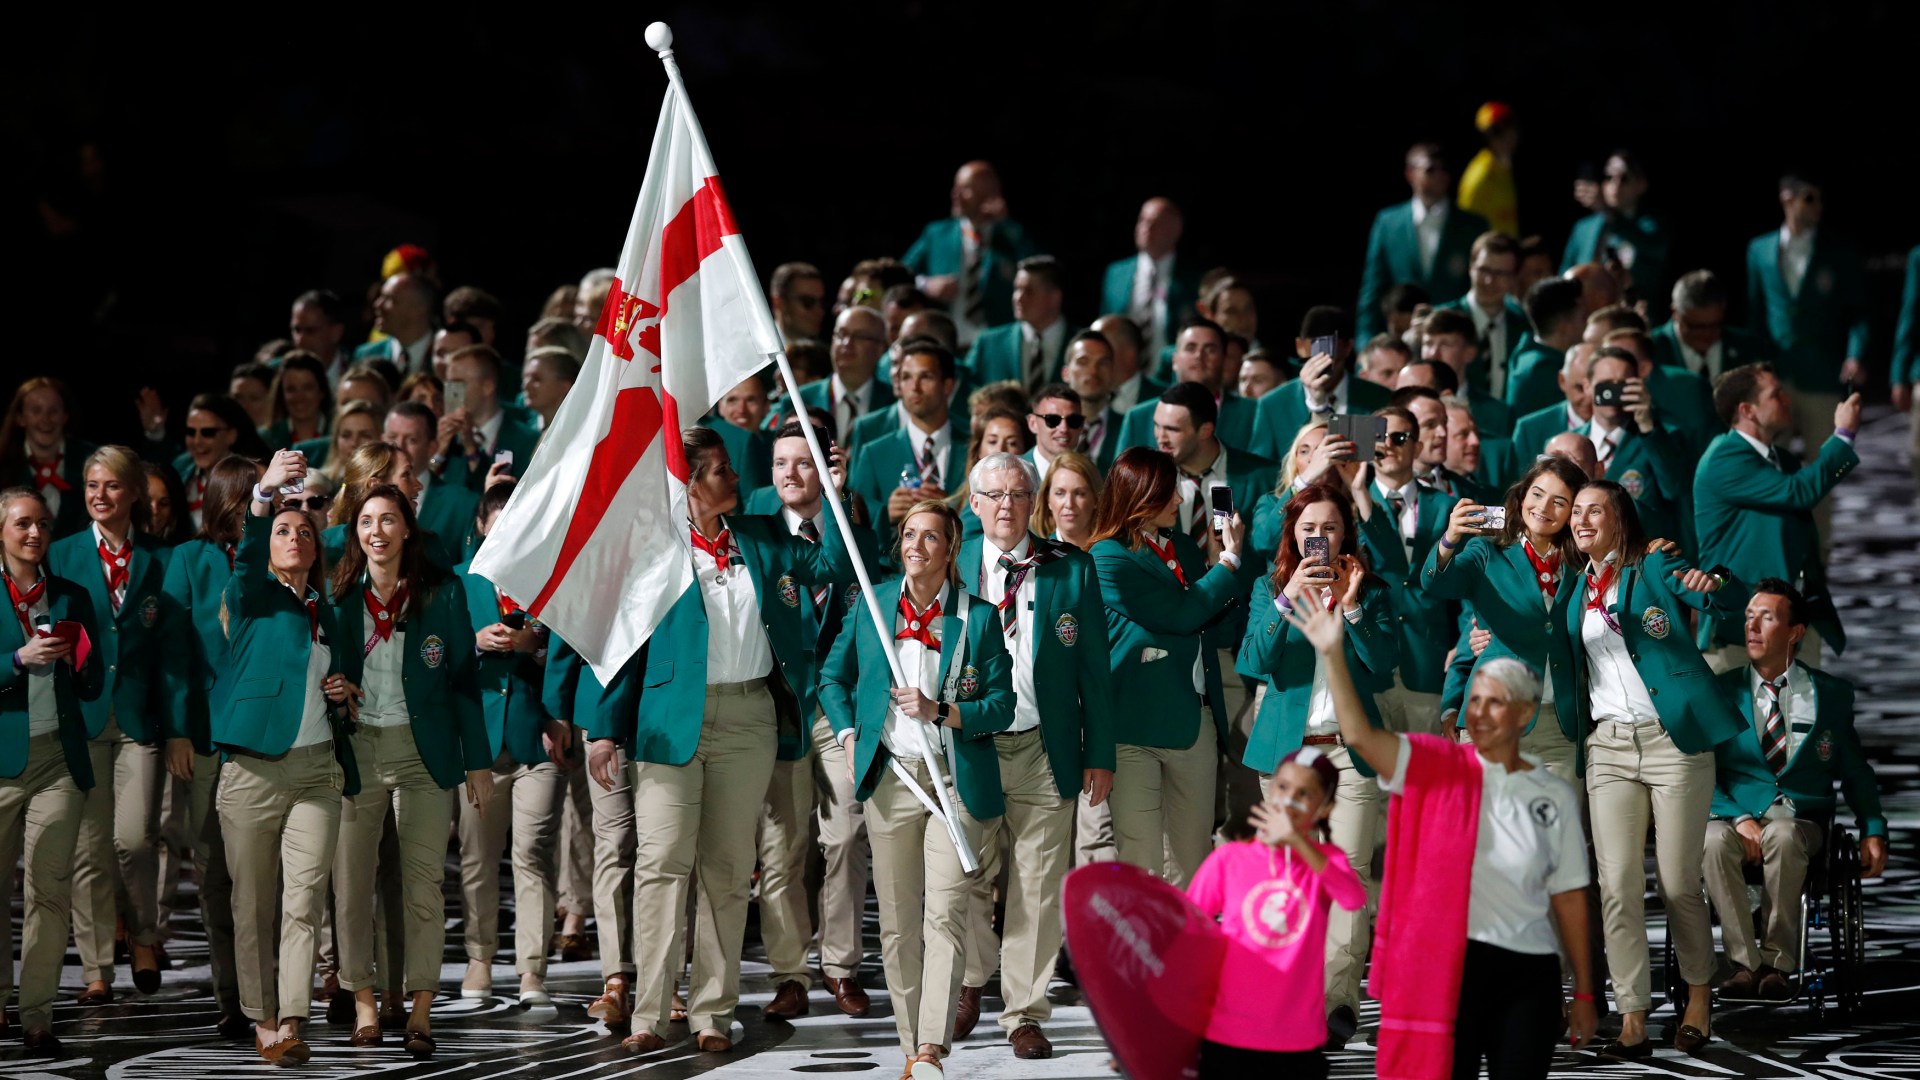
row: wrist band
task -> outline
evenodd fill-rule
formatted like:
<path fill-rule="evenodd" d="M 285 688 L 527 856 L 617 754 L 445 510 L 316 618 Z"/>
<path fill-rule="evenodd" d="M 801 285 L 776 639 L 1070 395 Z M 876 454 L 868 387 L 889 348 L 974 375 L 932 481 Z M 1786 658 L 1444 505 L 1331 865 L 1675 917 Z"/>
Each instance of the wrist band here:
<path fill-rule="evenodd" d="M 1594 994 L 1576 991 L 1572 996 L 1574 1000 L 1590 1003 L 1598 1003 Z"/>
<path fill-rule="evenodd" d="M 271 495 L 264 486 L 256 485 L 253 491 L 253 501 L 264 503 L 271 503 L 273 499 L 272 493 Z"/>
<path fill-rule="evenodd" d="M 1849 428 L 1839 427 L 1835 429 L 1835 434 L 1846 439 L 1851 440 L 1856 437 L 1856 432 Z"/>
<path fill-rule="evenodd" d="M 1456 550 L 1456 546 L 1452 543 L 1443 535 L 1439 540 L 1440 545 L 1450 551 Z"/>

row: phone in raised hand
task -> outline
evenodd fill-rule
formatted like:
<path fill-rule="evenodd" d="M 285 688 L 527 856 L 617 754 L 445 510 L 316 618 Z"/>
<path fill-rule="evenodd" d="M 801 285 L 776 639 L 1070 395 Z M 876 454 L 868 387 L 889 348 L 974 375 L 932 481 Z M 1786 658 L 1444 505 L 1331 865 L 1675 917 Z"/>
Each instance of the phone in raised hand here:
<path fill-rule="evenodd" d="M 1216 484 L 1211 487 L 1210 495 L 1211 511 L 1211 526 L 1214 532 L 1224 532 L 1229 525 L 1234 512 L 1233 497 L 1230 486 Z"/>

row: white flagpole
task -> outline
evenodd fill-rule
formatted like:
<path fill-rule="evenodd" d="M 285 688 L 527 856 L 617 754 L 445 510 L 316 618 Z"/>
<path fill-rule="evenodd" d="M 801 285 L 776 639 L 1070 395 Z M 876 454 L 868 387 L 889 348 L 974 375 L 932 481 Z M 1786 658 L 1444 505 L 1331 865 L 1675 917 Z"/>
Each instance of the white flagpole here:
<path fill-rule="evenodd" d="M 825 495 L 855 569 L 865 604 L 881 643 L 891 640 L 891 625 L 879 607 L 871 577 L 853 537 L 852 526 L 840 494 L 833 482 L 829 461 L 817 439 L 811 418 L 802 412 L 797 416 Z M 928 796 L 896 758 L 892 761 L 895 773 L 929 811 L 943 820 L 966 874 L 978 869 L 978 860 L 962 828 L 943 775 L 940 748 L 928 734 L 925 724 L 913 720 L 907 726 L 917 734 L 937 800 Z M 692 118 L 691 103 L 672 51 L 672 30 L 660 21 L 647 26 L 644 40 L 658 53 L 674 90 Z M 729 257 L 744 294 L 757 304 L 766 304 L 758 281 L 729 249 Z M 772 352 L 790 401 L 800 402 L 799 388 L 784 349 Z M 910 686 L 893 649 L 885 648 L 893 686 Z M 698 124 L 690 124 L 694 146 L 711 170 L 711 155 Z"/>

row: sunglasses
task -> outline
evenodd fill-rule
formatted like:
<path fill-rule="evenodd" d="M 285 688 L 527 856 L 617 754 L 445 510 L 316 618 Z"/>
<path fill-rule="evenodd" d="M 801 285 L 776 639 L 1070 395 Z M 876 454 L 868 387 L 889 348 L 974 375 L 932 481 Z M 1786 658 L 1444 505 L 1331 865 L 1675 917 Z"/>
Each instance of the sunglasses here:
<path fill-rule="evenodd" d="M 1037 414 L 1044 423 L 1046 427 L 1050 429 L 1058 428 L 1063 421 L 1071 429 L 1077 430 L 1084 427 L 1086 421 L 1082 414 Z"/>
<path fill-rule="evenodd" d="M 1395 446 L 1404 446 L 1413 439 L 1413 433 L 1404 431 L 1382 434 L 1376 438 L 1376 444 L 1385 443 Z"/>
<path fill-rule="evenodd" d="M 322 495 L 299 496 L 283 497 L 282 502 L 283 509 L 318 511 L 326 509 L 332 501 L 331 497 Z"/>
<path fill-rule="evenodd" d="M 189 437 L 214 438 L 224 432 L 232 430 L 229 426 L 222 426 L 206 427 L 202 428 L 189 426 L 185 428 L 185 434 Z"/>

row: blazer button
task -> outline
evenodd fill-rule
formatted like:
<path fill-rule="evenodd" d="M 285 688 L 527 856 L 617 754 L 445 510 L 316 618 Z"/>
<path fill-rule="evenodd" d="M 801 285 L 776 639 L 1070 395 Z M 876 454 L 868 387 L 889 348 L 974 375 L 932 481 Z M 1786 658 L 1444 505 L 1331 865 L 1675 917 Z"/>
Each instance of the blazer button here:
<path fill-rule="evenodd" d="M 1656 687 L 1648 687 L 1650 697 L 1657 696 L 1658 691 Z"/>

